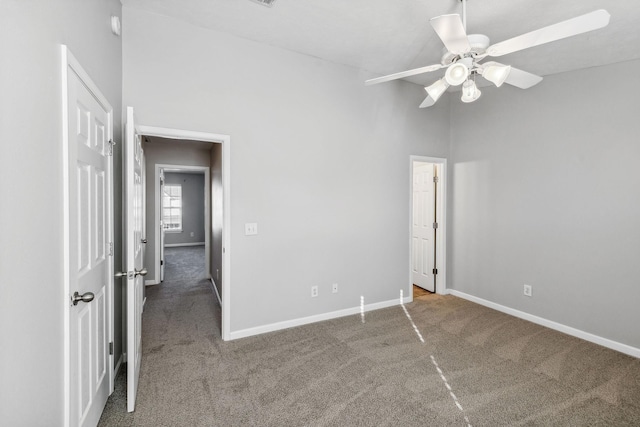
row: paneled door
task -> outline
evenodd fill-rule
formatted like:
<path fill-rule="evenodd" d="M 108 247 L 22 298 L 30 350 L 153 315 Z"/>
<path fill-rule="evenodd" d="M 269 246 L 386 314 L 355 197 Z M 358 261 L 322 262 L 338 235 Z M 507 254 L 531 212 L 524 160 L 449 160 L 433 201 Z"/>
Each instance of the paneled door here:
<path fill-rule="evenodd" d="M 132 107 L 127 107 L 127 115 L 125 145 L 124 149 L 125 157 L 126 207 L 125 225 L 126 229 L 126 262 L 127 270 L 126 274 L 127 302 L 127 408 L 130 413 L 135 409 L 136 397 L 141 364 L 142 346 L 142 315 L 144 292 L 144 277 L 148 271 L 143 267 L 145 238 L 144 221 L 145 202 L 144 189 L 144 155 L 141 138 L 135 127 L 134 112 Z"/>
<path fill-rule="evenodd" d="M 109 395 L 113 389 L 113 361 L 108 348 L 111 334 L 113 274 L 112 249 L 112 147 L 111 143 L 112 123 L 112 109 L 68 51 L 63 49 L 63 59 L 66 64 L 66 112 L 65 147 L 67 164 L 65 176 L 65 197 L 67 201 L 65 254 L 67 259 L 65 270 L 69 285 L 68 337 L 69 341 L 68 369 L 68 411 L 64 413 L 71 426 L 96 426 Z"/>
<path fill-rule="evenodd" d="M 165 182 L 164 171 L 162 168 L 160 171 L 160 201 L 159 199 L 160 207 L 160 243 L 159 247 L 160 261 L 160 282 L 164 281 L 165 265 L 165 255 L 164 257 L 165 249 L 165 234 L 164 211 L 164 200 Z"/>
<path fill-rule="evenodd" d="M 415 162 L 413 169 L 412 206 L 412 278 L 413 284 L 431 292 L 435 292 L 435 280 L 433 272 L 434 265 L 435 205 L 434 182 L 434 165 L 429 163 L 423 163 Z"/>

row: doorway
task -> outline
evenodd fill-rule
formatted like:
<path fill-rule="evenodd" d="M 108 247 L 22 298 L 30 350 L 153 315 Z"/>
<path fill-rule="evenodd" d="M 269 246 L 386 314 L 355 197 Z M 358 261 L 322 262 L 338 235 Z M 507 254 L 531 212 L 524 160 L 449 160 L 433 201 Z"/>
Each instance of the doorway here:
<path fill-rule="evenodd" d="M 146 126 L 139 126 L 140 133 L 148 137 L 155 137 L 174 141 L 174 146 L 185 143 L 210 145 L 211 159 L 207 166 L 191 166 L 177 165 L 170 162 L 156 162 L 160 167 L 154 175 L 154 190 L 155 200 L 160 200 L 160 168 L 177 168 L 182 170 L 189 169 L 194 172 L 198 167 L 205 176 L 205 210 L 204 219 L 206 224 L 205 237 L 205 245 L 209 250 L 205 257 L 206 266 L 205 272 L 221 305 L 222 316 L 221 323 L 221 334 L 223 340 L 228 340 L 230 336 L 230 183 L 230 137 L 226 135 Z M 160 249 L 161 230 L 158 225 L 153 232 L 155 253 L 159 255 Z M 160 215 L 159 204 L 154 202 L 154 215 L 156 219 L 155 225 L 160 223 Z M 154 256 L 155 271 L 160 272 L 160 257 Z"/>
<path fill-rule="evenodd" d="M 153 264 L 155 276 L 148 284 L 159 284 L 164 281 L 166 262 L 166 248 L 175 248 L 204 246 L 204 273 L 207 278 L 213 278 L 211 267 L 211 225 L 212 211 L 210 167 L 161 164 L 155 164 L 155 170 L 154 235 L 155 247 Z M 221 244 L 216 238 L 215 245 Z"/>
<path fill-rule="evenodd" d="M 414 285 L 428 292 L 442 294 L 446 294 L 446 196 L 446 159 L 420 156 L 411 156 L 410 161 L 410 284 L 412 299 Z"/>

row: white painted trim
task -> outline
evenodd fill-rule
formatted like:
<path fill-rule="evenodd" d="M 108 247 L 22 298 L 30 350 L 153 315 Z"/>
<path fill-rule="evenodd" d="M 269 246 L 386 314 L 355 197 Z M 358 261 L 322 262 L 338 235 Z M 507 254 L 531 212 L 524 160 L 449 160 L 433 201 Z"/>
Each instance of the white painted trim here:
<path fill-rule="evenodd" d="M 438 228 L 436 232 L 437 236 L 437 263 L 435 267 L 439 270 L 436 279 L 436 293 L 443 295 L 447 294 L 446 280 L 447 266 L 446 252 L 447 226 L 447 159 L 434 157 L 411 155 L 410 160 L 409 203 L 409 258 L 408 262 L 409 276 L 409 291 L 408 295 L 413 299 L 413 282 L 411 277 L 412 243 L 413 229 L 412 231 L 413 211 L 413 170 L 414 162 L 434 163 L 440 166 L 438 175 L 440 184 L 438 188 L 437 201 Z"/>
<path fill-rule="evenodd" d="M 359 305 L 354 307 L 321 314 L 264 325 L 232 332 L 230 334 L 229 340 L 233 340 L 280 330 L 304 325 L 317 322 L 343 317 L 351 315 L 361 314 L 363 308 Z M 401 305 L 400 297 L 396 299 L 365 305 L 364 310 L 365 312 Z M 412 297 L 406 297 L 402 299 L 402 305 L 412 301 Z M 360 317 L 357 321 L 360 322 Z"/>
<path fill-rule="evenodd" d="M 63 275 L 62 279 L 63 285 L 63 290 L 62 294 L 64 307 L 63 314 L 63 357 L 64 361 L 63 372 L 63 398 L 64 402 L 63 417 L 63 426 L 69 426 L 70 422 L 70 353 L 70 307 L 66 300 L 70 294 L 69 282 L 70 278 L 70 239 L 69 235 L 70 227 L 70 213 L 69 204 L 70 200 L 69 187 L 70 176 L 69 175 L 69 147 L 68 140 L 69 136 L 68 127 L 68 108 L 69 104 L 68 89 L 68 73 L 69 61 L 72 56 L 65 45 L 61 45 L 61 81 L 62 103 L 62 144 L 63 196 Z"/>
<path fill-rule="evenodd" d="M 166 249 L 166 247 L 189 247 L 202 246 L 206 246 L 206 243 L 204 242 L 195 242 L 193 243 L 184 243 L 166 244 L 164 245 Z"/>
<path fill-rule="evenodd" d="M 231 327 L 230 323 L 231 315 L 231 244 L 231 206 L 230 202 L 231 194 L 231 175 L 230 171 L 231 161 L 231 137 L 228 135 L 157 127 L 140 125 L 138 128 L 143 135 L 186 140 L 192 140 L 213 142 L 222 144 L 223 162 L 222 168 L 223 176 L 223 228 L 222 232 L 223 238 L 222 271 L 223 269 L 222 288 L 223 297 L 222 300 L 222 339 L 227 340 L 231 339 Z"/>
<path fill-rule="evenodd" d="M 113 140 L 113 108 L 97 86 L 70 51 L 66 45 L 60 45 L 61 59 L 61 93 L 62 147 L 63 159 L 62 163 L 63 203 L 63 240 L 62 244 L 63 248 L 63 290 L 62 294 L 63 316 L 63 426 L 70 426 L 70 376 L 72 367 L 70 365 L 70 310 L 71 306 L 69 299 L 71 294 L 70 283 L 70 247 L 69 234 L 70 230 L 69 193 L 70 180 L 69 169 L 69 153 L 68 110 L 69 106 L 68 91 L 68 76 L 69 70 L 75 73 L 108 115 L 107 131 L 109 140 Z M 109 278 L 106 291 L 109 303 L 108 308 L 107 342 L 114 342 L 114 319 L 115 313 L 114 290 L 114 256 L 107 256 L 107 273 Z M 109 207 L 107 217 L 107 221 L 109 241 L 115 244 L 114 235 L 114 217 L 112 212 L 114 204 L 113 179 L 113 157 L 108 164 L 109 181 L 108 198 Z M 109 394 L 113 393 L 115 382 L 115 370 L 109 369 Z M 109 355 L 109 368 L 114 367 L 114 355 Z"/>
<path fill-rule="evenodd" d="M 614 350 L 629 355 L 633 357 L 640 358 L 640 349 L 586 332 L 569 326 L 534 315 L 496 303 L 452 289 L 447 293 L 455 296 L 496 310 L 549 328 Z"/>
<path fill-rule="evenodd" d="M 193 244 L 178 244 L 182 246 L 188 246 L 205 245 L 205 272 L 210 275 L 211 250 L 210 246 L 211 224 L 211 194 L 210 167 L 206 166 L 191 166 L 167 164 L 155 164 L 154 192 L 155 196 L 154 215 L 155 256 L 155 283 L 161 283 L 160 264 L 160 249 L 161 239 L 159 226 L 161 213 L 160 210 L 161 199 L 160 188 L 160 172 L 164 169 L 170 169 L 187 172 L 204 172 L 204 217 L 205 225 L 204 223 L 205 242 Z M 165 244 L 165 247 L 171 247 L 172 245 Z"/>
<path fill-rule="evenodd" d="M 221 143 L 230 138 L 226 135 L 195 131 L 176 129 L 151 126 L 139 125 L 138 129 L 141 135 L 183 140 L 190 140 Z"/>
<path fill-rule="evenodd" d="M 217 298 L 218 303 L 221 307 L 222 305 L 222 300 L 218 292 L 214 279 L 211 276 L 210 278 L 210 282 L 212 286 L 214 292 Z"/>

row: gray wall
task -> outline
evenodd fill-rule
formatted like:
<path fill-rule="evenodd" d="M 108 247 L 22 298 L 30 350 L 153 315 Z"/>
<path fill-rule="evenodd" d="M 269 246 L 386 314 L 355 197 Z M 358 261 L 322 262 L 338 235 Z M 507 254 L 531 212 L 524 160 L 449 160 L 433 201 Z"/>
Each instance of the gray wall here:
<path fill-rule="evenodd" d="M 155 231 L 158 226 L 155 222 L 155 172 L 156 164 L 164 164 L 184 166 L 198 166 L 209 167 L 211 144 L 200 144 L 201 148 L 182 141 L 158 138 L 149 138 L 153 142 L 143 144 L 146 163 L 146 228 L 147 242 L 145 253 L 145 266 L 149 272 L 146 279 L 159 281 L 160 275 L 155 269 L 155 252 L 156 246 Z M 133 105 L 140 122 L 146 125 L 151 124 L 141 120 L 138 113 L 138 103 L 127 103 Z"/>
<path fill-rule="evenodd" d="M 211 249 L 210 253 L 211 259 L 211 274 L 218 291 L 218 295 L 222 296 L 222 279 L 223 275 L 222 258 L 223 238 L 222 234 L 223 226 L 223 206 L 222 145 L 217 143 L 212 145 L 210 161 L 211 196 L 211 225 Z"/>
<path fill-rule="evenodd" d="M 5 225 L 0 243 L 0 404 L 3 425 L 20 426 L 42 426 L 63 425 L 63 312 L 68 296 L 63 294 L 62 168 L 61 69 L 60 44 L 66 44 L 104 94 L 114 108 L 114 138 L 121 143 L 121 39 L 110 33 L 110 16 L 122 14 L 119 0 L 91 1 L 25 1 L 3 0 L 0 7 L 0 39 L 2 43 L 3 64 L 0 68 L 0 177 L 1 223 Z M 116 269 L 121 268 L 121 230 L 116 229 Z M 116 213 L 120 210 L 120 180 L 115 183 Z M 116 177 L 120 172 L 120 144 L 114 156 Z"/>
<path fill-rule="evenodd" d="M 359 306 L 362 294 L 367 304 L 397 299 L 401 288 L 409 292 L 409 155 L 448 156 L 449 147 L 449 112 L 447 99 L 428 111 L 417 109 L 425 95 L 414 85 L 403 81 L 365 88 L 364 80 L 372 76 L 359 70 L 189 25 L 181 21 L 125 7 L 123 11 L 126 34 L 123 44 L 124 90 L 125 105 L 134 105 L 141 124 L 231 135 L 231 314 L 230 327 L 232 331 Z M 258 222 L 258 236 L 244 236 L 244 223 Z M 310 286 L 319 285 L 321 295 L 311 299 Z M 340 293 L 331 295 L 331 283 L 340 283 Z"/>
<path fill-rule="evenodd" d="M 450 199 L 449 286 L 466 293 L 639 348 L 640 254 L 640 146 L 637 129 L 639 113 L 640 75 L 626 72 L 640 65 L 639 61 L 625 63 L 547 77 L 541 84 L 527 91 L 507 87 L 483 89 L 483 96 L 476 104 L 464 105 L 454 96 L 451 105 L 452 145 Z M 533 285 L 533 298 L 523 297 L 523 283 Z"/>
<path fill-rule="evenodd" d="M 178 184 L 182 186 L 182 232 L 168 232 L 165 236 L 165 244 L 205 243 L 204 211 L 205 207 L 204 202 L 204 174 L 184 173 L 165 173 L 165 185 L 169 184 Z M 194 234 L 192 238 L 191 233 Z"/>

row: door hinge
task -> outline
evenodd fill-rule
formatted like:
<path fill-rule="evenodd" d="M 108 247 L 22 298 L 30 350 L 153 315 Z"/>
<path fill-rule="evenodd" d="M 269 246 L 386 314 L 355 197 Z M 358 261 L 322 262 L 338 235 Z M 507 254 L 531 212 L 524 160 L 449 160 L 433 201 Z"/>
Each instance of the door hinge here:
<path fill-rule="evenodd" d="M 113 242 L 109 242 L 109 251 L 108 255 L 110 256 L 114 256 L 114 246 Z"/>
<path fill-rule="evenodd" d="M 163 263 L 163 260 L 160 260 L 160 264 L 162 267 Z"/>
<path fill-rule="evenodd" d="M 433 276 L 434 275 L 437 275 L 438 273 L 437 267 L 436 269 L 435 267 L 432 271 Z"/>
<path fill-rule="evenodd" d="M 433 177 L 433 182 L 436 183 L 440 182 L 439 181 L 439 178 L 436 176 Z"/>
<path fill-rule="evenodd" d="M 114 344 L 115 343 L 111 342 L 109 344 L 109 355 L 113 355 L 114 353 Z"/>
<path fill-rule="evenodd" d="M 438 223 L 436 222 L 433 223 L 433 228 L 436 229 L 438 228 Z"/>
<path fill-rule="evenodd" d="M 111 156 L 113 155 L 113 151 L 114 147 L 116 144 L 116 142 L 112 140 L 109 140 L 108 143 L 109 147 L 108 151 L 108 155 Z"/>

